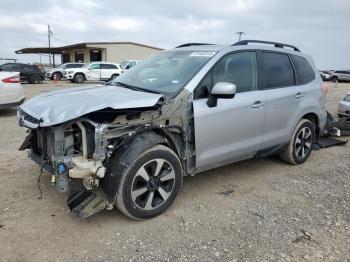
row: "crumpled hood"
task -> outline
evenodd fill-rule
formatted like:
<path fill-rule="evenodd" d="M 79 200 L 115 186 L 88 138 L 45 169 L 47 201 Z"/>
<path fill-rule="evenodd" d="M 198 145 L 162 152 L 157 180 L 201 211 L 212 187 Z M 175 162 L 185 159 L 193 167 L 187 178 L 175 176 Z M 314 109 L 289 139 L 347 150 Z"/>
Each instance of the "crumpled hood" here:
<path fill-rule="evenodd" d="M 98 85 L 96 86 L 87 86 L 67 89 L 45 93 L 34 97 L 20 106 L 19 112 L 23 111 L 38 120 L 42 120 L 40 126 L 49 126 L 65 122 L 95 111 L 107 108 L 120 109 L 136 108 L 151 107 L 155 105 L 163 95 L 136 91 L 118 86 L 110 86 Z M 18 117 L 21 118 L 20 112 Z"/>

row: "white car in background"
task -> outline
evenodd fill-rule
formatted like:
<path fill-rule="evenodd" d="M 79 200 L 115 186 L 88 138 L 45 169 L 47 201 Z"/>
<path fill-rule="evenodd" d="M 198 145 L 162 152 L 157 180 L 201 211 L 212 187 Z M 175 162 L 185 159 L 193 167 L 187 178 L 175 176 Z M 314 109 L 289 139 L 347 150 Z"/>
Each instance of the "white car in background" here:
<path fill-rule="evenodd" d="M 140 60 L 124 60 L 120 65 L 123 70 L 127 70 L 131 68 L 140 62 Z"/>
<path fill-rule="evenodd" d="M 60 80 L 63 78 L 64 71 L 67 70 L 75 68 L 80 68 L 84 66 L 86 64 L 82 63 L 78 63 L 65 63 L 55 68 L 46 69 L 44 72 L 46 78 L 53 80 L 55 79 Z"/>
<path fill-rule="evenodd" d="M 95 62 L 80 68 L 69 69 L 64 71 L 64 77 L 72 82 L 78 83 L 82 83 L 85 81 L 107 81 L 112 80 L 119 76 L 123 71 L 119 64 L 104 62 Z"/>
<path fill-rule="evenodd" d="M 22 87 L 20 83 L 20 79 L 19 72 L 0 72 L 0 109 L 15 107 L 20 105 L 24 102 L 25 98 L 24 92 Z"/>

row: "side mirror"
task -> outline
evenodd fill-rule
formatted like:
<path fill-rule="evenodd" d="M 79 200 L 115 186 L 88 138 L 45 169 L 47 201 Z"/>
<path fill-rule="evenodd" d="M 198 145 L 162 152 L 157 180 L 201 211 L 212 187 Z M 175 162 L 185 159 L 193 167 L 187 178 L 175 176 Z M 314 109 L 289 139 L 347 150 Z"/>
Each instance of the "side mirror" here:
<path fill-rule="evenodd" d="M 220 98 L 229 99 L 234 97 L 236 93 L 236 85 L 232 83 L 222 82 L 217 82 L 212 89 L 211 93 L 207 102 L 207 105 L 210 107 L 216 107 L 217 105 L 217 99 Z"/>

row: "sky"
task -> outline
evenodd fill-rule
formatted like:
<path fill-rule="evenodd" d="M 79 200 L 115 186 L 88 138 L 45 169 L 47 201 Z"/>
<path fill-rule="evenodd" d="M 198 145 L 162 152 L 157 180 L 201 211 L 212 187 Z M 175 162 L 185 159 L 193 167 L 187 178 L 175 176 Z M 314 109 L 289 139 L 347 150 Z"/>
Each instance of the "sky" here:
<path fill-rule="evenodd" d="M 200 42 L 230 45 L 237 41 L 238 37 L 235 32 L 244 31 L 243 39 L 256 39 L 273 41 L 292 44 L 298 47 L 304 52 L 312 56 L 318 69 L 350 69 L 350 0 L 215 0 L 175 0 L 171 1 L 163 0 L 125 0 L 121 1 L 113 0 L 48 0 L 44 1 L 38 0 L 33 1 L 23 0 L 0 0 L 0 58 L 15 58 L 22 62 L 39 62 L 39 55 L 15 54 L 15 50 L 28 47 L 48 47 L 47 24 L 52 27 L 53 35 L 51 40 L 52 46 L 59 46 L 90 41 L 131 41 L 167 49 L 188 42 Z M 42 57 L 43 62 L 48 61 L 48 57 Z"/>

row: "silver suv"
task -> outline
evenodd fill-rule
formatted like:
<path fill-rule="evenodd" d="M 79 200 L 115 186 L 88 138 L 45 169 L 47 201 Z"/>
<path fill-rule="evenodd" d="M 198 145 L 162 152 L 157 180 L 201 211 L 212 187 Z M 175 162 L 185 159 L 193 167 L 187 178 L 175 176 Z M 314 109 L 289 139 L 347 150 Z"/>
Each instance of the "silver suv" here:
<path fill-rule="evenodd" d="M 332 81 L 350 81 L 350 70 L 343 70 L 341 71 L 334 71 L 331 75 L 330 77 Z"/>
<path fill-rule="evenodd" d="M 116 205 L 125 215 L 135 219 L 149 219 L 162 213 L 173 203 L 179 191 L 183 177 L 230 163 L 250 158 L 279 154 L 284 161 L 294 165 L 300 164 L 307 160 L 311 153 L 313 145 L 325 124 L 326 118 L 325 103 L 326 95 L 321 78 L 310 57 L 302 53 L 296 47 L 280 43 L 256 41 L 242 41 L 230 46 L 221 46 L 206 44 L 185 44 L 171 50 L 158 53 L 146 59 L 116 79 L 104 85 L 77 88 L 41 94 L 22 105 L 18 112 L 19 124 L 29 129 L 29 134 L 20 149 L 29 149 L 29 157 L 52 174 L 52 182 L 58 191 L 70 191 L 68 202 L 70 209 L 81 217 L 86 217 L 104 208 L 111 209 Z"/>

